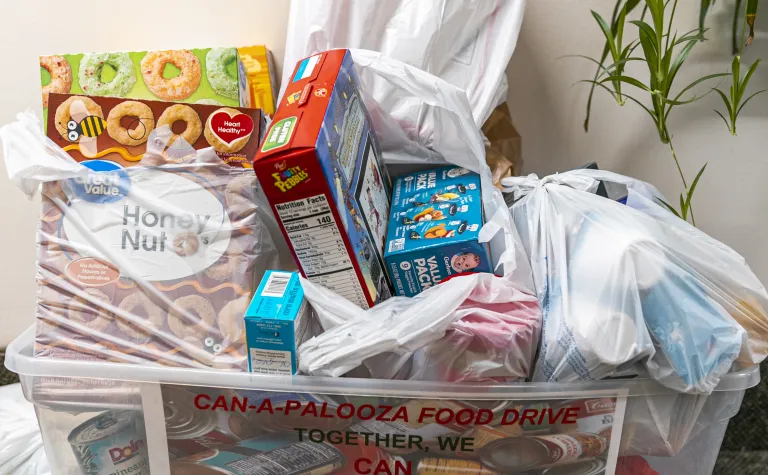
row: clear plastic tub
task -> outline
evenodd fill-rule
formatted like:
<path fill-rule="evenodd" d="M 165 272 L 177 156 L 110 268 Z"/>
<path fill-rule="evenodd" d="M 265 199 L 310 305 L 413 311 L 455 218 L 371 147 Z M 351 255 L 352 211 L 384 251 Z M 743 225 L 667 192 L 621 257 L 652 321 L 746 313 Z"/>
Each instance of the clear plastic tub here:
<path fill-rule="evenodd" d="M 356 379 L 347 378 L 273 377 L 223 371 L 32 358 L 34 330 L 30 328 L 7 348 L 6 367 L 19 374 L 26 397 L 35 405 L 49 461 L 55 475 L 138 475 L 250 473 L 284 475 L 303 473 L 429 475 L 515 473 L 538 475 L 563 474 L 650 474 L 646 466 L 663 475 L 711 475 L 729 419 L 738 412 L 745 390 L 759 384 L 758 366 L 728 374 L 710 396 L 676 394 L 652 381 L 638 379 L 565 384 L 529 383 L 483 385 Z M 128 430 L 117 431 L 103 422 L 104 414 L 123 414 L 130 413 Z M 517 422 L 516 416 L 535 409 L 542 419 Z M 548 446 L 548 460 L 536 459 L 542 446 Z M 448 415 L 441 423 L 431 418 L 436 410 Z M 364 413 L 364 406 L 374 407 L 375 419 Z M 566 421 L 569 408 L 580 416 Z M 567 449 L 568 441 L 578 441 L 579 447 Z M 461 440 L 469 440 L 467 450 L 462 451 Z M 563 453 L 554 447 L 565 441 Z M 347 440 L 330 440 L 333 433 Z M 453 437 L 459 446 L 444 443 Z M 364 439 L 366 431 L 377 434 Z M 101 450 L 107 462 L 99 460 Z"/>

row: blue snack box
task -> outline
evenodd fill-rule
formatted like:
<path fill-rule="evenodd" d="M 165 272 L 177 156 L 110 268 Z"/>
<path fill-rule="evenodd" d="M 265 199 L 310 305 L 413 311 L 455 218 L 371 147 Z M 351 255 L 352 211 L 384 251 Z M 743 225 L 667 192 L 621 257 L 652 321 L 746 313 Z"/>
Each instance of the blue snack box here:
<path fill-rule="evenodd" d="M 442 202 L 450 202 L 459 201 L 468 194 L 476 194 L 479 198 L 480 182 L 479 175 L 461 167 L 453 166 L 449 166 L 436 169 L 428 170 L 397 178 L 393 188 L 393 208 L 406 208 Z"/>
<path fill-rule="evenodd" d="M 298 273 L 272 270 L 266 272 L 245 314 L 245 325 L 249 367 L 250 372 L 277 375 L 294 375 L 298 369 L 296 350 L 301 344 L 312 336 L 311 310 L 305 299 Z"/>
<path fill-rule="evenodd" d="M 480 228 L 484 224 L 479 175 L 459 167 L 452 166 L 417 173 L 399 178 L 395 181 L 394 198 L 389 222 L 385 255 L 385 264 L 398 296 L 413 296 L 439 283 L 449 276 L 465 272 L 493 272 L 487 244 L 478 242 Z"/>
<path fill-rule="evenodd" d="M 398 225 L 407 225 L 426 222 L 435 222 L 450 219 L 457 219 L 461 216 L 467 214 L 470 208 L 469 203 L 475 199 L 473 195 L 463 196 L 460 200 L 449 202 L 442 202 L 409 208 L 400 208 L 393 210 L 391 218 Z"/>

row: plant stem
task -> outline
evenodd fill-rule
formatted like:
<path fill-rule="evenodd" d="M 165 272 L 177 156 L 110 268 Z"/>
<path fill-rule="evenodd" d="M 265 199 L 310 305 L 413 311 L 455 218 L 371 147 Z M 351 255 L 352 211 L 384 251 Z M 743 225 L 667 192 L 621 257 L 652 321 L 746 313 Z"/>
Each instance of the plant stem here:
<path fill-rule="evenodd" d="M 738 26 L 739 21 L 740 17 L 739 13 L 742 5 L 742 0 L 736 0 L 734 8 L 734 12 L 732 28 L 732 54 L 737 54 L 741 50 L 741 46 L 737 44 Z M 743 31 L 742 33 L 742 45 L 743 43 Z"/>
<path fill-rule="evenodd" d="M 680 176 L 686 191 L 687 193 L 688 186 L 682 170 L 678 159 L 672 142 L 671 137 L 670 138 L 668 142 L 672 155 L 677 167 Z"/>
<path fill-rule="evenodd" d="M 673 145 L 671 136 L 668 143 L 674 160 L 681 179 L 683 183 L 686 196 L 688 193 L 688 185 L 681 167 Z M 690 214 L 692 224 L 696 227 L 695 219 L 692 202 L 688 209 Z"/>

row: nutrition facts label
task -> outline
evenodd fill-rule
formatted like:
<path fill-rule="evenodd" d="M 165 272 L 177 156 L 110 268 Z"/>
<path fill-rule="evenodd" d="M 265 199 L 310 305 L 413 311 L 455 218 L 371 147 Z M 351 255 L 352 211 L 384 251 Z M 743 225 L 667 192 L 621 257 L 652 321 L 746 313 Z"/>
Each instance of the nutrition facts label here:
<path fill-rule="evenodd" d="M 325 195 L 321 194 L 307 198 L 283 203 L 275 205 L 278 215 L 290 240 L 304 273 L 308 280 L 331 290 L 363 308 L 369 308 L 366 299 L 354 269 L 352 261 L 343 240 L 343 235 L 333 215 Z"/>

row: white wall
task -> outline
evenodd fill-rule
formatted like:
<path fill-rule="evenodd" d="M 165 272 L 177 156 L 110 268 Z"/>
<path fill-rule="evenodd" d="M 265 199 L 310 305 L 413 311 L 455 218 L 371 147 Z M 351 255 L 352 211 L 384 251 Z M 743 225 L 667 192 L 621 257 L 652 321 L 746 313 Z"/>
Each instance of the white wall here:
<path fill-rule="evenodd" d="M 135 0 L 128 2 L 81 0 L 74 2 L 45 0 L 22 2 L 0 1 L 0 57 L 4 58 L 0 70 L 0 125 L 11 121 L 17 112 L 32 107 L 40 114 L 41 101 L 38 56 L 42 54 L 100 51 L 140 51 L 150 49 L 265 44 L 272 50 L 277 61 L 277 71 L 281 70 L 289 1 L 260 0 Z M 30 202 L 6 177 L 4 167 L 0 166 L 0 249 L 4 250 L 0 270 L 0 348 L 33 322 L 35 301 L 35 234 L 39 202 Z"/>
<path fill-rule="evenodd" d="M 650 117 L 633 103 L 620 108 L 606 91 L 597 91 L 589 133 L 585 135 L 582 125 L 589 86 L 575 82 L 593 77 L 595 65 L 583 59 L 559 58 L 571 54 L 584 54 L 596 57 L 602 52 L 603 37 L 590 13 L 591 8 L 609 19 L 615 1 L 609 0 L 529 0 L 518 47 L 509 67 L 510 102 L 514 119 L 523 139 L 524 171 L 545 174 L 569 169 L 590 161 L 597 161 L 600 167 L 653 182 L 674 204 L 682 187 L 668 148 L 660 143 Z M 678 108 L 671 113 L 670 125 L 677 154 L 690 181 L 705 162 L 709 165 L 697 189 L 694 200 L 698 227 L 739 251 L 764 282 L 768 282 L 768 254 L 765 250 L 768 234 L 768 221 L 765 210 L 768 203 L 768 160 L 765 153 L 768 148 L 768 94 L 758 97 L 744 109 L 738 125 L 739 137 L 732 137 L 712 108 L 724 109 L 715 95 L 711 94 L 695 104 Z M 698 45 L 684 67 L 678 81 L 683 87 L 698 76 L 727 70 L 730 64 L 730 2 L 719 2 L 710 17 L 710 41 Z M 743 57 L 750 64 L 757 55 L 766 59 L 752 80 L 753 90 L 768 89 L 768 38 L 764 33 L 768 24 L 768 9 L 763 9 L 756 40 Z M 698 1 L 681 0 L 678 11 L 681 33 L 696 27 Z M 628 24 L 627 31 L 635 34 L 637 28 Z M 729 82 L 720 87 L 727 91 Z"/>
<path fill-rule="evenodd" d="M 605 168 L 653 182 L 669 197 L 675 197 L 681 187 L 667 148 L 659 143 L 650 119 L 632 104 L 620 109 L 607 94 L 597 94 L 590 133 L 586 135 L 581 128 L 587 87 L 573 84 L 594 74 L 592 65 L 584 60 L 557 58 L 569 54 L 598 55 L 602 47 L 601 36 L 588 10 L 592 7 L 609 17 L 613 0 L 529 0 L 521 38 L 510 66 L 510 100 L 516 125 L 522 134 L 526 171 L 544 174 L 595 161 Z M 4 62 L 0 79 L 0 124 L 10 121 L 17 111 L 40 105 L 37 57 L 41 54 L 98 50 L 130 50 L 266 43 L 279 61 L 282 56 L 288 1 L 248 0 L 131 1 L 131 12 L 152 11 L 156 14 L 133 15 L 121 9 L 128 4 L 115 1 L 112 21 L 102 22 L 112 2 L 81 1 L 74 3 L 47 1 L 0 4 L 0 52 Z M 684 169 L 691 178 L 705 161 L 710 164 L 696 194 L 695 209 L 699 226 L 743 254 L 761 278 L 768 281 L 768 255 L 762 251 L 768 236 L 768 222 L 763 211 L 768 199 L 768 162 L 761 152 L 768 147 L 766 110 L 768 93 L 745 110 L 740 125 L 740 137 L 732 138 L 712 109 L 718 105 L 714 96 L 672 113 L 671 123 L 675 144 Z M 4 170 L 0 176 L 0 216 L 3 221 L 0 244 L 5 253 L 0 278 L 0 348 L 32 322 L 34 307 L 34 245 L 38 205 L 28 201 L 4 177 Z M 723 10 L 727 2 L 720 2 L 711 19 L 716 28 L 709 42 L 698 47 L 679 80 L 682 85 L 696 76 L 727 69 L 729 62 L 729 19 Z M 695 27 L 697 1 L 682 0 L 680 10 L 684 30 Z M 760 34 L 746 59 L 761 53 L 768 59 L 768 40 Z M 768 88 L 768 71 L 762 69 L 754 78 L 754 88 Z M 88 28 L 73 28 L 77 23 Z"/>

